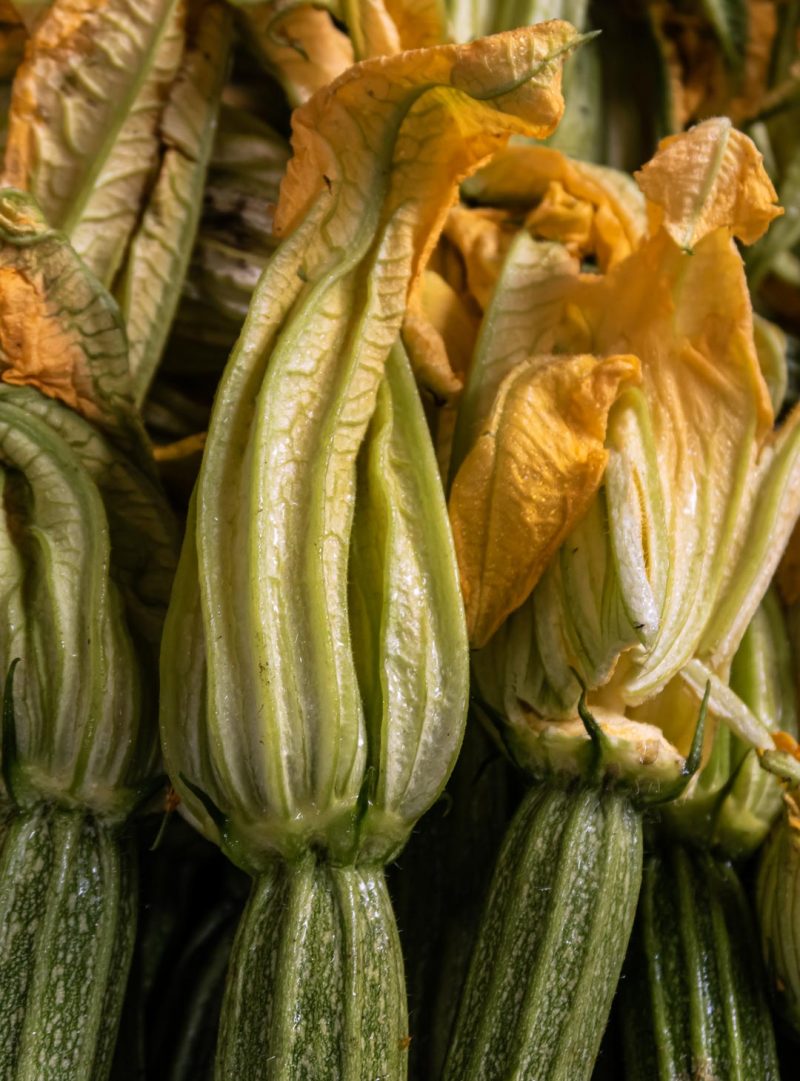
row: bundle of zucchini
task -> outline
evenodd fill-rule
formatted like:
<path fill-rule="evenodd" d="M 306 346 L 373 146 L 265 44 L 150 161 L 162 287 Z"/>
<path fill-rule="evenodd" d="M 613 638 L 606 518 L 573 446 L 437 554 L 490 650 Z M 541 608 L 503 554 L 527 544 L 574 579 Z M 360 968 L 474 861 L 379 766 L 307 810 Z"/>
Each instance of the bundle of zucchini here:
<path fill-rule="evenodd" d="M 798 325 L 797 51 L 800 3 L 760 0 L 717 3 L 443 3 L 439 0 L 349 0 L 317 6 L 294 0 L 0 0 L 3 173 L 0 191 L 0 670 L 0 1081 L 376 1081 L 589 1081 L 594 1077 L 779 1081 L 784 1046 L 800 1028 L 797 943 L 800 762 L 796 706 L 800 547 L 800 416 L 792 357 Z M 619 63 L 632 32 L 643 47 Z"/>

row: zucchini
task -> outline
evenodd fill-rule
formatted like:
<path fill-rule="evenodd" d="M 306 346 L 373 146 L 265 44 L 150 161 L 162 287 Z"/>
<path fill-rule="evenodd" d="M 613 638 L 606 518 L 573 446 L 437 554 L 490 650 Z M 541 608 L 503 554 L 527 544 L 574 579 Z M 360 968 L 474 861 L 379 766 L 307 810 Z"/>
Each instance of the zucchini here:
<path fill-rule="evenodd" d="M 797 830 L 796 796 L 787 795 L 785 811 L 762 849 L 757 880 L 755 902 L 760 932 L 762 954 L 768 971 L 768 982 L 775 1007 L 796 1036 L 800 1035 L 800 837 Z"/>
<path fill-rule="evenodd" d="M 310 853 L 294 864 L 276 860 L 271 869 L 256 878 L 234 942 L 223 1005 L 215 1075 L 217 1081 L 315 1081 L 373 1081 L 377 1078 L 398 1079 L 406 1076 L 409 1040 L 402 961 L 395 920 L 381 868 L 336 867 Z"/>
<path fill-rule="evenodd" d="M 88 813 L 41 804 L 12 818 L 0 856 L 0 1063 L 1 1081 L 102 1081 L 108 1076 L 136 927 L 136 865 L 134 849 L 120 833 Z"/>
<path fill-rule="evenodd" d="M 587 1081 L 592 1073 L 630 935 L 641 878 L 642 852 L 642 818 L 627 795 L 611 789 L 588 787 L 580 783 L 566 788 L 549 783 L 532 788 L 521 804 L 500 851 L 444 1073 L 446 1081 Z"/>
<path fill-rule="evenodd" d="M 730 863 L 676 844 L 648 856 L 645 867 L 642 894 L 622 991 L 622 1016 L 626 1081 L 780 1081 L 772 1024 L 764 993 L 765 985 L 751 913 L 739 877 Z"/>

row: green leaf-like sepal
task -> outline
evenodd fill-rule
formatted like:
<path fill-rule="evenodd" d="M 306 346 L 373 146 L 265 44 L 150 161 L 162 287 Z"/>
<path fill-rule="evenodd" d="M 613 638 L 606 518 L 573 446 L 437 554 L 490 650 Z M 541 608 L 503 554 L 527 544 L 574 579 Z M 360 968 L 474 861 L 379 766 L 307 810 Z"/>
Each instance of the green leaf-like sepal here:
<path fill-rule="evenodd" d="M 742 858 L 756 850 L 764 840 L 781 807 L 781 785 L 770 769 L 781 775 L 780 762 L 788 757 L 773 749 L 755 750 L 723 720 L 715 728 L 710 753 L 707 761 L 682 798 L 665 810 L 665 818 L 671 830 L 697 844 L 717 850 L 729 858 Z M 728 700 L 737 701 L 768 730 L 795 733 L 796 727 L 793 661 L 779 603 L 774 593 L 769 593 L 750 624 L 732 665 Z"/>

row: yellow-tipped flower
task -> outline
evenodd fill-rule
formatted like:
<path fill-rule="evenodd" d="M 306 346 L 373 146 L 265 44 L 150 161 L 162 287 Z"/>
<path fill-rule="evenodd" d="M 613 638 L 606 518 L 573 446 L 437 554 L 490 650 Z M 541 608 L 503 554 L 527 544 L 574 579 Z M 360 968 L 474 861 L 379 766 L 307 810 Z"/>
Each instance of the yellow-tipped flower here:
<path fill-rule="evenodd" d="M 776 215 L 775 194 L 752 142 L 720 118 L 665 141 L 637 178 L 647 200 L 649 231 L 619 262 L 606 257 L 605 273 L 584 273 L 564 260 L 545 288 L 534 277 L 527 286 L 530 354 L 507 350 L 491 340 L 493 322 L 485 323 L 458 425 L 472 435 L 453 483 L 450 503 L 478 684 L 487 704 L 508 720 L 504 735 L 516 758 L 534 770 L 577 767 L 587 737 L 576 713 L 582 685 L 588 688 L 590 706 L 618 753 L 620 772 L 663 779 L 680 770 L 692 730 L 663 732 L 667 701 L 677 694 L 697 703 L 710 682 L 710 709 L 753 746 L 770 747 L 770 731 L 727 685 L 731 661 L 766 589 L 800 508 L 800 436 L 796 413 L 776 432 L 772 400 L 760 365 L 743 265 L 733 237 L 752 243 Z M 573 366 L 576 379 L 564 393 L 541 394 L 539 387 Z M 530 237 L 512 247 L 508 262 L 530 261 Z M 601 371 L 618 373 L 600 398 L 591 389 Z M 525 316 L 518 295 L 516 343 L 524 343 Z M 594 454 L 596 469 L 584 468 Z"/>
<path fill-rule="evenodd" d="M 554 21 L 462 47 L 447 46 L 374 60 L 352 68 L 293 114 L 293 147 L 276 214 L 276 230 L 286 238 L 265 271 L 219 390 L 164 636 L 162 727 L 167 765 L 191 818 L 250 870 L 317 847 L 337 861 L 389 859 L 446 781 L 460 742 L 468 682 L 466 644 L 456 571 L 433 459 L 426 459 L 416 397 L 408 388 L 403 356 L 391 354 L 388 386 L 379 387 L 403 320 L 459 181 L 516 132 L 546 136 L 561 116 L 560 65 L 579 39 L 571 25 Z"/>
<path fill-rule="evenodd" d="M 0 484 L 4 495 L 0 522 L 0 671 L 7 680 L 2 766 L 7 796 L 24 808 L 39 802 L 82 808 L 112 819 L 123 819 L 159 775 L 156 717 L 156 662 L 162 622 L 172 578 L 177 541 L 172 516 L 157 485 L 131 394 L 125 333 L 117 307 L 62 234 L 49 227 L 31 196 L 7 189 L 0 192 L 0 324 Z"/>

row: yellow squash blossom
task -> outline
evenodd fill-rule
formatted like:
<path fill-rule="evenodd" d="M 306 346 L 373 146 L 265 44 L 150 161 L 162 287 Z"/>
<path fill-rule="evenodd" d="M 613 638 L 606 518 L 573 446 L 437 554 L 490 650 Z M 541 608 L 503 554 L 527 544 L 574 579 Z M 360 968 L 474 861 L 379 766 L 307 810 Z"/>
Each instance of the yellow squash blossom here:
<path fill-rule="evenodd" d="M 293 107 L 302 104 L 318 90 L 329 84 L 356 61 L 441 44 L 449 40 L 443 5 L 436 0 L 331 0 L 323 5 L 295 0 L 233 0 L 239 8 L 248 38 L 262 62 L 278 79 Z M 347 34 L 338 28 L 337 22 L 345 26 Z"/>
<path fill-rule="evenodd" d="M 773 190 L 751 145 L 724 120 L 714 120 L 664 144 L 639 179 L 649 199 L 650 235 L 604 275 L 579 274 L 564 266 L 547 304 L 530 307 L 529 336 L 533 358 L 539 353 L 591 354 L 599 363 L 624 354 L 639 358 L 642 385 L 625 387 L 607 410 L 606 466 L 593 498 L 586 498 L 585 475 L 573 465 L 586 453 L 588 434 L 572 421 L 570 437 L 551 443 L 564 458 L 537 472 L 542 436 L 571 415 L 555 397 L 551 409 L 502 430 L 504 469 L 482 479 L 476 449 L 492 429 L 492 417 L 508 380 L 532 364 L 519 350 L 484 347 L 465 393 L 451 511 L 472 635 L 478 684 L 489 705 L 508 718 L 517 756 L 539 766 L 549 741 L 574 749 L 587 739 L 575 717 L 582 682 L 603 727 L 643 758 L 668 752 L 651 744 L 661 731 L 637 728 L 662 714 L 651 703 L 677 686 L 694 701 L 710 680 L 712 709 L 754 744 L 771 746 L 769 731 L 726 685 L 731 659 L 765 591 L 800 508 L 800 442 L 796 414 L 776 433 L 772 403 L 756 349 L 749 295 L 733 235 L 752 241 L 777 213 Z M 552 560 L 543 546 L 545 571 L 526 600 L 509 569 L 537 564 L 530 538 L 551 536 L 552 506 L 573 509 L 558 524 L 564 539 Z M 506 499 L 503 529 L 489 527 L 485 509 Z M 516 340 L 524 341 L 525 313 L 520 304 Z M 491 483 L 491 499 L 477 495 L 482 483 Z M 543 520 L 531 526 L 536 507 L 545 508 Z M 476 493 L 468 503 L 459 496 L 466 486 Z M 528 281 L 528 295 L 536 301 L 537 283 Z"/>
<path fill-rule="evenodd" d="M 450 441 L 462 423 L 456 420 L 456 406 L 469 364 L 464 354 L 482 350 L 481 364 L 493 363 L 485 354 L 497 343 L 505 355 L 522 347 L 518 360 L 534 352 L 582 352 L 581 316 L 573 306 L 565 324 L 563 274 L 577 275 L 581 259 L 593 259 L 603 271 L 627 256 L 645 234 L 647 223 L 644 200 L 633 179 L 619 171 L 572 160 L 557 150 L 532 143 L 508 145 L 462 185 L 462 191 L 474 205 L 457 204 L 448 215 L 438 250 L 437 270 L 450 288 L 446 304 L 442 284 L 411 295 L 402 333 L 419 383 L 445 404 L 436 412 L 436 440 L 443 473 L 450 471 Z M 443 320 L 449 311 L 448 327 L 458 320 L 461 330 L 456 343 L 448 339 Z M 564 348 L 564 330 L 572 315 L 576 317 L 569 350 Z M 524 311 L 536 307 L 536 342 L 529 337 L 534 323 Z M 478 335 L 477 313 L 486 312 L 485 331 Z M 547 331 L 558 324 L 559 342 L 547 339 Z M 518 328 L 527 336 L 525 346 L 519 341 Z M 459 461 L 467 449 L 462 446 L 455 454 Z"/>
<path fill-rule="evenodd" d="M 392 449 L 392 409 L 381 388 L 385 367 L 405 363 L 395 352 L 409 293 L 419 281 L 460 181 L 516 133 L 546 136 L 561 116 L 560 69 L 564 57 L 580 40 L 569 23 L 552 22 L 461 47 L 446 46 L 367 61 L 355 66 L 293 113 L 293 148 L 275 216 L 275 231 L 284 237 L 254 295 L 243 331 L 218 390 L 164 638 L 162 717 L 165 758 L 189 815 L 242 862 L 254 868 L 318 842 L 341 862 L 357 850 L 375 860 L 396 849 L 413 821 L 437 795 L 459 745 L 466 687 L 466 646 L 453 563 L 446 574 L 432 566 L 439 549 L 416 530 L 440 529 L 429 492 L 412 492 L 396 516 L 381 491 L 396 465 L 422 466 L 419 455 Z M 358 463 L 369 430 L 375 439 L 367 487 L 376 511 L 359 527 Z M 377 664 L 384 635 L 410 643 L 414 659 L 395 675 L 393 660 Z M 386 551 L 401 553 L 406 570 L 397 580 L 379 567 Z M 364 558 L 350 564 L 353 530 L 362 538 Z M 374 582 L 392 582 L 387 604 L 375 600 Z M 359 568 L 374 566 L 358 604 Z M 219 810 L 228 824 L 222 830 L 198 790 Z M 376 648 L 354 647 L 355 611 L 364 641 Z M 368 778 L 373 791 L 366 812 L 361 801 Z M 435 670 L 442 673 L 442 691 L 431 695 Z M 452 592 L 446 604 L 436 592 L 444 580 Z M 431 516 L 408 508 L 426 505 Z"/>

